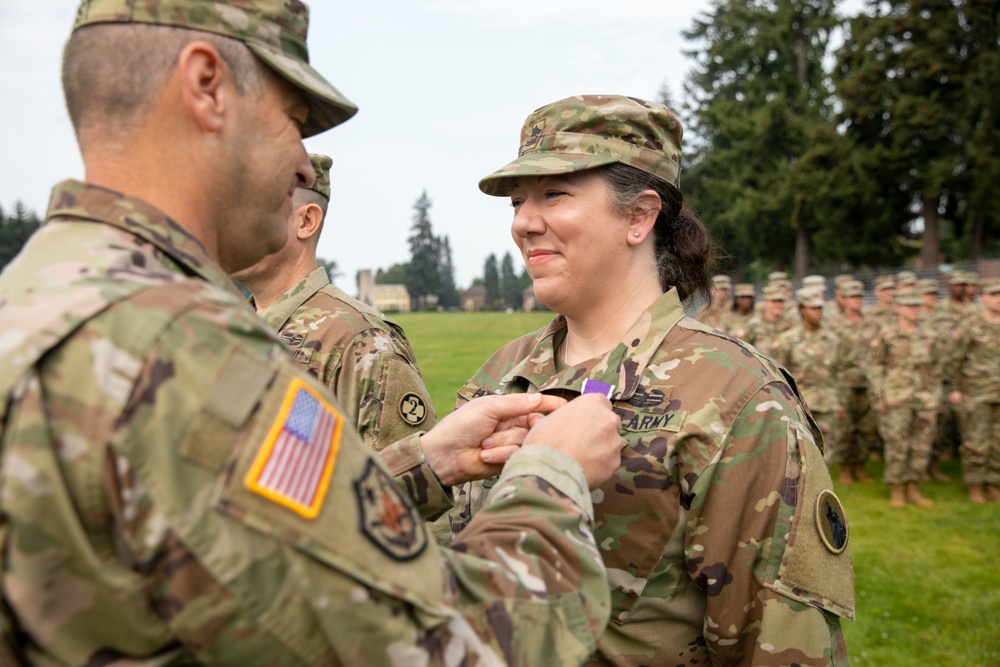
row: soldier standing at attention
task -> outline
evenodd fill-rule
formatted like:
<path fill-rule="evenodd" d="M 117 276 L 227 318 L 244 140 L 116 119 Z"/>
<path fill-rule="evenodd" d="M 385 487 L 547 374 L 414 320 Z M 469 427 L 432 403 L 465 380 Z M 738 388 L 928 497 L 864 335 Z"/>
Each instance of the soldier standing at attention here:
<path fill-rule="evenodd" d="M 890 506 L 901 507 L 908 502 L 923 507 L 933 506 L 934 502 L 923 496 L 918 486 L 927 471 L 933 445 L 938 405 L 941 397 L 941 347 L 936 336 L 920 324 L 921 296 L 914 291 L 898 291 L 894 297 L 897 311 L 897 323 L 885 328 L 871 342 L 868 368 L 871 399 L 877 414 L 878 428 L 884 442 L 885 454 L 884 482 L 891 486 Z"/>
<path fill-rule="evenodd" d="M 330 192 L 329 169 L 332 161 L 328 156 L 309 155 L 317 178 L 311 187 L 295 189 L 293 211 L 288 222 L 288 241 L 282 249 L 232 276 L 243 283 L 252 293 L 252 303 L 263 320 L 277 331 L 296 359 L 334 393 L 367 446 L 382 452 L 382 461 L 391 471 L 420 469 L 419 435 L 432 427 L 437 421 L 411 347 L 401 327 L 370 306 L 352 298 L 331 284 L 326 271 L 317 265 L 316 248 L 324 223 Z M 447 495 L 431 474 L 416 480 L 404 480 L 407 490 L 429 489 L 432 496 L 444 502 L 435 509 L 448 510 Z"/>
<path fill-rule="evenodd" d="M 309 187 L 315 176 L 301 140 L 348 120 L 357 109 L 307 63 L 308 8 L 300 2 L 256 0 L 230 4 L 195 0 L 85 0 L 63 58 L 63 89 L 84 162 L 87 182 L 65 181 L 54 188 L 47 221 L 0 276 L 0 663 L 36 665 L 237 665 L 538 664 L 579 664 L 590 654 L 608 619 L 608 587 L 593 534 L 589 486 L 600 486 L 620 464 L 619 420 L 604 397 L 584 397 L 564 407 L 556 397 L 488 397 L 441 421 L 419 441 L 429 460 L 439 454 L 441 479 L 486 473 L 505 457 L 480 445 L 486 439 L 515 435 L 497 490 L 451 551 L 437 549 L 412 503 L 357 435 L 332 394 L 304 370 L 251 310 L 228 277 L 284 246 L 296 186 Z"/>
<path fill-rule="evenodd" d="M 982 503 L 988 500 L 1000 503 L 1000 403 L 1000 279 L 983 280 L 980 297 L 982 312 L 961 322 L 954 332 L 951 349 L 945 368 L 945 383 L 951 387 L 949 402 L 957 408 L 962 436 L 962 461 L 963 481 L 968 485 L 968 497 L 972 502 Z"/>
<path fill-rule="evenodd" d="M 711 244 L 703 224 L 684 204 L 679 186 L 681 125 L 669 108 L 630 96 L 583 95 L 554 102 L 531 113 L 522 127 L 519 157 L 479 183 L 488 195 L 509 197 L 514 209 L 511 232 L 532 277 L 538 299 L 559 314 L 549 325 L 500 348 L 459 392 L 458 404 L 471 405 L 492 394 L 542 393 L 570 397 L 597 391 L 611 397 L 627 444 L 615 478 L 594 492 L 597 540 L 609 572 L 613 619 L 588 665 L 847 665 L 847 654 L 839 617 L 853 617 L 853 590 L 846 521 L 801 403 L 778 366 L 749 346 L 684 315 L 683 301 L 698 298 L 711 284 Z M 494 483 L 490 480 L 464 486 L 452 514 L 456 529 L 477 514 Z"/>
<path fill-rule="evenodd" d="M 724 314 L 720 329 L 729 335 L 745 341 L 749 328 L 749 324 L 754 315 L 754 308 L 755 290 L 752 284 L 740 283 L 734 286 L 734 300 L 732 309 Z"/>
<path fill-rule="evenodd" d="M 934 444 L 926 478 L 948 483 L 952 480 L 940 467 L 940 462 L 951 457 L 958 438 L 953 436 L 957 429 L 951 404 L 947 399 L 948 394 L 946 381 L 942 386 L 942 399 L 939 404 Z M 917 280 L 916 289 L 923 301 L 920 314 L 922 323 L 940 339 L 942 353 L 946 357 L 951 344 L 951 332 L 953 327 L 950 316 L 937 308 L 939 287 L 939 280 L 928 278 Z"/>
<path fill-rule="evenodd" d="M 789 323 L 783 316 L 786 297 L 785 290 L 778 284 L 764 289 L 762 302 L 764 306 L 762 312 L 753 317 L 748 326 L 746 341 L 768 356 L 773 356 L 780 335 L 790 327 Z"/>
<path fill-rule="evenodd" d="M 879 446 L 876 422 L 868 394 L 867 361 L 870 342 L 878 333 L 878 326 L 862 314 L 864 287 L 860 281 L 851 280 L 841 283 L 839 290 L 844 310 L 844 315 L 829 324 L 840 338 L 841 370 L 837 377 L 840 396 L 839 402 L 844 408 L 844 414 L 840 424 L 840 440 L 837 448 L 841 466 L 838 481 L 843 484 L 849 484 L 855 481 L 868 482 L 874 481 L 863 469 L 870 452 L 877 450 Z"/>
<path fill-rule="evenodd" d="M 893 300 L 895 292 L 895 279 L 891 276 L 881 276 L 875 279 L 873 287 L 876 298 L 876 303 L 866 310 L 864 315 L 873 321 L 881 328 L 893 324 L 896 320 Z"/>
<path fill-rule="evenodd" d="M 698 318 L 709 326 L 722 330 L 722 321 L 725 314 L 731 309 L 732 303 L 730 299 L 732 284 L 729 276 L 720 274 L 712 278 L 711 300 Z"/>
<path fill-rule="evenodd" d="M 811 287 L 799 289 L 796 293 L 800 322 L 779 336 L 774 359 L 788 370 L 795 379 L 807 406 L 822 431 L 826 445 L 825 457 L 828 463 L 838 460 L 838 422 L 843 411 L 838 390 L 838 370 L 840 366 L 840 339 L 831 328 L 822 324 L 824 300 L 821 292 Z"/>
<path fill-rule="evenodd" d="M 844 283 L 855 280 L 851 274 L 838 274 L 834 279 L 834 299 L 827 302 L 824 307 L 824 317 L 826 321 L 831 322 L 835 319 L 843 316 L 845 309 L 843 301 L 842 287 Z"/>

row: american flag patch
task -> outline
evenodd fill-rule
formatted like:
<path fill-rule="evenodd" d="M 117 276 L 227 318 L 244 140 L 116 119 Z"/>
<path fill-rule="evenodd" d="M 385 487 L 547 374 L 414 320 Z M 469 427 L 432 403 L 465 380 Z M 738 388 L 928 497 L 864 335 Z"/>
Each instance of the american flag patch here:
<path fill-rule="evenodd" d="M 340 442 L 344 419 L 320 394 L 302 380 L 296 379 L 289 384 L 281 409 L 245 479 L 245 486 L 250 490 L 308 519 L 313 519 L 319 514 L 332 474 Z"/>

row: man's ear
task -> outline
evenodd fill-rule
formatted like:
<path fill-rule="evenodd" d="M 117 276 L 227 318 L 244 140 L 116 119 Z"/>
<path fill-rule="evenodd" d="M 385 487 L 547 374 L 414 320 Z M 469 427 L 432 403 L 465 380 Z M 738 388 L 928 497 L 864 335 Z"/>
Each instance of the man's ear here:
<path fill-rule="evenodd" d="M 321 209 L 316 203 L 309 203 L 299 208 L 296 213 L 297 221 L 295 232 L 296 236 L 299 240 L 306 240 L 318 234 L 322 224 L 323 214 Z"/>
<path fill-rule="evenodd" d="M 177 64 L 183 104 L 195 122 L 203 131 L 215 133 L 222 128 L 226 113 L 229 112 L 235 90 L 232 80 L 232 74 L 222 57 L 212 45 L 204 41 L 196 40 L 186 45 L 180 53 Z"/>

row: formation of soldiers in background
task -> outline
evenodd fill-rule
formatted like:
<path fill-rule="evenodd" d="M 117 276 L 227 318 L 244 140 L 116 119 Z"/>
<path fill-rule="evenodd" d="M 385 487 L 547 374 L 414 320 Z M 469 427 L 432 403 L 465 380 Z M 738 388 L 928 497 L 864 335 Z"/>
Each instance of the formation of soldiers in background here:
<path fill-rule="evenodd" d="M 865 285 L 848 273 L 835 276 L 833 300 L 827 300 L 827 279 L 820 275 L 806 276 L 796 292 L 786 272 L 772 272 L 759 300 L 754 286 L 745 282 L 733 285 L 727 275 L 715 276 L 712 301 L 699 316 L 700 321 L 745 341 L 777 360 L 791 373 L 825 438 L 827 462 L 840 464 L 839 483 L 873 481 L 863 467 L 869 459 L 885 459 L 884 482 L 890 486 L 890 505 L 932 506 L 934 502 L 923 495 L 918 484 L 927 480 L 950 481 L 938 462 L 960 455 L 963 477 L 971 503 L 1000 502 L 1000 279 L 979 280 L 977 273 L 955 270 L 939 279 L 920 279 L 910 270 L 873 279 L 874 304 L 865 307 Z M 938 298 L 942 282 L 947 286 L 947 298 Z"/>

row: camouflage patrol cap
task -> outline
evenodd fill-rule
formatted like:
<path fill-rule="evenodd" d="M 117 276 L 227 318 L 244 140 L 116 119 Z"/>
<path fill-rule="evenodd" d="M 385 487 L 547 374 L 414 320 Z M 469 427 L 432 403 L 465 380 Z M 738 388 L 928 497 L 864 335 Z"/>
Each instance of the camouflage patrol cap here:
<path fill-rule="evenodd" d="M 480 181 L 479 188 L 488 195 L 507 196 L 517 177 L 573 173 L 615 163 L 621 163 L 643 171 L 679 189 L 682 126 L 672 111 L 665 106 L 638 98 L 614 95 L 583 95 L 563 99 L 538 109 L 529 115 L 522 126 L 518 158 Z"/>
<path fill-rule="evenodd" d="M 713 276 L 712 280 L 714 288 L 721 289 L 730 290 L 732 286 L 731 280 L 728 275 L 721 274 Z"/>
<path fill-rule="evenodd" d="M 139 23 L 183 28 L 216 34 L 242 42 L 262 61 L 282 77 L 306 94 L 310 105 L 309 115 L 302 130 L 303 137 L 315 135 L 347 120 L 357 112 L 357 107 L 351 102 L 310 65 L 306 41 L 309 9 L 301 0 L 242 0 L 238 2 L 215 2 L 207 0 L 83 0 L 78 11 L 73 30 L 96 24 Z"/>
<path fill-rule="evenodd" d="M 923 300 L 921 295 L 916 289 L 908 288 L 898 290 L 893 297 L 893 303 L 897 305 L 906 306 L 923 306 Z"/>
<path fill-rule="evenodd" d="M 954 285 L 962 285 L 969 284 L 969 275 L 963 271 L 956 270 L 951 272 L 949 276 L 949 284 Z"/>
<path fill-rule="evenodd" d="M 811 287 L 805 287 L 796 291 L 795 295 L 797 303 L 801 306 L 809 308 L 821 308 L 825 305 L 825 300 L 822 292 L 815 288 Z"/>
<path fill-rule="evenodd" d="M 874 284 L 875 291 L 881 291 L 887 289 L 894 289 L 896 285 L 893 277 L 888 275 L 886 276 L 881 276 L 875 279 Z"/>
<path fill-rule="evenodd" d="M 824 276 L 815 274 L 806 276 L 802 280 L 802 285 L 805 287 L 826 288 L 826 280 Z"/>
<path fill-rule="evenodd" d="M 968 281 L 967 284 L 974 285 L 979 285 L 979 278 L 978 274 L 974 271 L 970 271 L 966 273 Z"/>
<path fill-rule="evenodd" d="M 857 280 L 849 280 L 841 282 L 840 286 L 841 296 L 846 298 L 851 297 L 859 297 L 864 295 L 864 286 L 862 282 Z"/>
<path fill-rule="evenodd" d="M 1000 293 L 1000 279 L 996 278 L 992 278 L 983 280 L 980 287 L 980 291 L 984 294 L 993 294 Z"/>
<path fill-rule="evenodd" d="M 768 274 L 768 282 L 772 282 L 783 281 L 788 280 L 788 276 L 787 272 L 783 271 L 773 271 Z"/>
<path fill-rule="evenodd" d="M 315 180 L 308 189 L 313 191 L 322 196 L 329 201 L 330 197 L 330 176 L 329 171 L 332 164 L 332 158 L 324 155 L 309 153 L 311 163 L 316 175 Z"/>
<path fill-rule="evenodd" d="M 917 291 L 922 294 L 937 294 L 939 290 L 939 283 L 936 279 L 928 278 L 923 279 L 919 279 L 916 284 Z"/>
<path fill-rule="evenodd" d="M 848 273 L 838 274 L 834 279 L 834 285 L 839 287 L 844 283 L 855 280 L 854 279 L 853 275 Z"/>
<path fill-rule="evenodd" d="M 752 284 L 744 283 L 737 283 L 734 288 L 734 297 L 756 297 L 756 290 Z"/>
<path fill-rule="evenodd" d="M 763 293 L 763 299 L 766 301 L 785 301 L 787 297 L 785 291 L 779 286 L 769 286 L 764 288 Z"/>
<path fill-rule="evenodd" d="M 914 272 L 907 270 L 899 271 L 896 275 L 896 283 L 898 287 L 912 286 L 916 284 L 917 280 L 917 276 Z"/>

